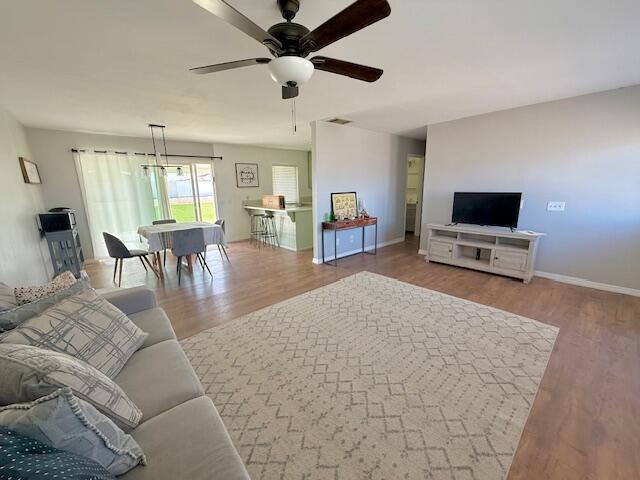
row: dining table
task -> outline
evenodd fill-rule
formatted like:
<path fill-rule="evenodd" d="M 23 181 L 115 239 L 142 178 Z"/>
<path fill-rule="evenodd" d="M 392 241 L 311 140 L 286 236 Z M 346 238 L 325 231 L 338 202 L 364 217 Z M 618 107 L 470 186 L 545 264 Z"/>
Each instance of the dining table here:
<path fill-rule="evenodd" d="M 207 222 L 197 221 L 195 222 L 182 222 L 140 226 L 136 232 L 148 242 L 148 250 L 152 257 L 161 277 L 164 278 L 164 274 L 162 266 L 161 253 L 171 242 L 170 238 L 165 243 L 165 235 L 170 235 L 176 231 L 185 230 L 195 228 L 202 228 L 206 245 L 218 245 L 227 247 L 224 231 L 220 225 Z M 191 256 L 187 256 L 187 265 L 190 271 L 192 269 L 192 261 Z"/>

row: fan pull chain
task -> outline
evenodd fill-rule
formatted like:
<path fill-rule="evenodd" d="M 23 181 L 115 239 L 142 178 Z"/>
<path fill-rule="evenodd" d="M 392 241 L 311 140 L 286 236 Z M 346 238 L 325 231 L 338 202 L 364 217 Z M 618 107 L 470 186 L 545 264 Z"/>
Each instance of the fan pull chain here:
<path fill-rule="evenodd" d="M 294 136 L 297 132 L 296 115 L 296 102 L 294 97 L 292 100 L 292 126 Z"/>

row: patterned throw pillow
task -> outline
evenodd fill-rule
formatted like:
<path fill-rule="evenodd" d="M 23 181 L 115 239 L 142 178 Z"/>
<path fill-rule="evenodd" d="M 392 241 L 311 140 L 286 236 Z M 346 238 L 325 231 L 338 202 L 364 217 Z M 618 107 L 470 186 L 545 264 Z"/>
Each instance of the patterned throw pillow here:
<path fill-rule="evenodd" d="M 128 360 L 143 343 L 147 334 L 140 329 L 121 311 L 91 289 L 83 291 L 65 299 L 47 310 L 39 316 L 27 320 L 14 329 L 0 336 L 0 343 L 25 344 L 65 353 L 86 362 L 112 379 L 116 376 Z"/>
<path fill-rule="evenodd" d="M 0 312 L 13 309 L 18 305 L 14 293 L 14 289 L 10 287 L 5 284 L 0 282 Z"/>
<path fill-rule="evenodd" d="M 115 477 L 98 464 L 90 460 L 68 452 L 61 451 L 43 444 L 36 440 L 20 434 L 5 427 L 0 427 L 0 479 L 49 480 L 55 478 L 61 478 L 79 480 L 115 480 Z"/>
<path fill-rule="evenodd" d="M 146 460 L 140 447 L 131 436 L 126 434 L 104 415 L 99 412 L 90 404 L 74 396 L 70 388 L 66 387 L 31 402 L 0 407 L 0 425 L 39 441 L 54 448 L 89 458 L 102 466 L 113 475 L 122 475 L 141 463 L 145 464 Z"/>
<path fill-rule="evenodd" d="M 46 310 L 62 300 L 83 290 L 90 289 L 91 287 L 88 281 L 81 279 L 68 288 L 50 296 L 28 304 L 20 305 L 5 311 L 0 311 L 0 332 L 11 330 L 26 320 L 42 313 Z"/>
<path fill-rule="evenodd" d="M 21 305 L 33 302 L 43 298 L 46 298 L 70 287 L 77 281 L 74 275 L 69 271 L 66 271 L 55 277 L 52 281 L 45 285 L 25 287 L 16 287 L 14 290 L 15 297 L 18 305 Z"/>
<path fill-rule="evenodd" d="M 142 413 L 117 384 L 97 370 L 84 362 L 61 353 L 26 345 L 0 344 L 0 406 L 32 401 L 66 386 L 70 387 L 76 396 L 90 403 L 122 428 L 128 430 L 137 426 L 142 417 Z"/>

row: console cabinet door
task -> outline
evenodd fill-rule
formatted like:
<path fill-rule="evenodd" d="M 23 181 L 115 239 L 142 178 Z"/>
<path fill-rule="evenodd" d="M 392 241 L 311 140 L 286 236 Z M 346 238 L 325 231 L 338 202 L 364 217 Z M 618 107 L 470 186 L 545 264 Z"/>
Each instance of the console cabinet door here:
<path fill-rule="evenodd" d="M 429 245 L 429 258 L 438 259 L 451 259 L 453 250 L 453 245 L 454 244 L 440 241 L 431 241 Z"/>
<path fill-rule="evenodd" d="M 505 250 L 496 249 L 495 252 L 493 262 L 494 267 L 505 270 L 512 270 L 521 272 L 526 271 L 528 254 L 527 252 L 516 252 Z"/>

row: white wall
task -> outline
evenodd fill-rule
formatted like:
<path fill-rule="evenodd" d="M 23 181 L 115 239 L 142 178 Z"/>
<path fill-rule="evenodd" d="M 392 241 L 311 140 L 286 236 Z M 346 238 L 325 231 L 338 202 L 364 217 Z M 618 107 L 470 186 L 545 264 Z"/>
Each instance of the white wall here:
<path fill-rule="evenodd" d="M 45 283 L 48 279 L 50 269 L 46 244 L 42 241 L 37 227 L 36 214 L 43 211 L 42 185 L 28 184 L 24 183 L 19 163 L 18 157 L 33 159 L 26 137 L 24 128 L 13 117 L 10 113 L 0 109 L 0 168 L 2 172 L 0 176 L 0 219 L 2 226 L 0 233 L 0 280 L 12 286 L 23 286 Z"/>
<path fill-rule="evenodd" d="M 248 238 L 250 230 L 249 219 L 241 203 L 244 198 L 260 199 L 263 192 L 271 194 L 271 164 L 294 165 L 299 166 L 300 190 L 301 196 L 311 196 L 307 183 L 308 152 L 222 144 L 211 145 L 207 143 L 166 141 L 169 154 L 201 155 L 208 156 L 224 156 L 223 160 L 215 160 L 214 169 L 220 218 L 225 218 L 227 225 L 227 238 L 231 241 Z M 42 176 L 47 179 L 43 189 L 44 199 L 47 207 L 64 206 L 75 209 L 78 213 L 79 231 L 86 257 L 93 258 L 93 253 L 86 215 L 71 148 L 141 152 L 153 152 L 151 138 L 141 138 L 29 128 L 27 134 L 34 158 L 38 161 Z M 259 163 L 260 188 L 236 188 L 235 163 Z"/>
<path fill-rule="evenodd" d="M 451 221 L 453 191 L 522 191 L 524 203 L 518 228 L 545 232 L 549 236 L 542 238 L 536 270 L 627 288 L 640 289 L 640 86 L 621 89 L 514 109 L 430 126 L 428 131 L 423 209 L 423 223 Z M 565 212 L 546 212 L 546 203 L 551 200 L 566 201 Z M 426 248 L 426 236 L 422 236 L 422 249 Z"/>
<path fill-rule="evenodd" d="M 359 198 L 364 198 L 369 215 L 378 217 L 378 243 L 387 243 L 403 239 L 405 230 L 405 208 L 407 173 L 407 156 L 411 154 L 424 155 L 424 142 L 394 135 L 324 122 L 313 122 L 312 127 L 313 212 L 314 232 L 314 259 L 321 259 L 321 225 L 324 215 L 331 212 L 330 193 L 335 192 L 356 191 Z M 359 229 L 339 233 L 338 256 L 361 247 L 361 236 Z M 325 256 L 334 256 L 333 234 L 325 233 Z M 373 228 L 369 226 L 366 241 L 367 245 L 373 245 Z"/>

